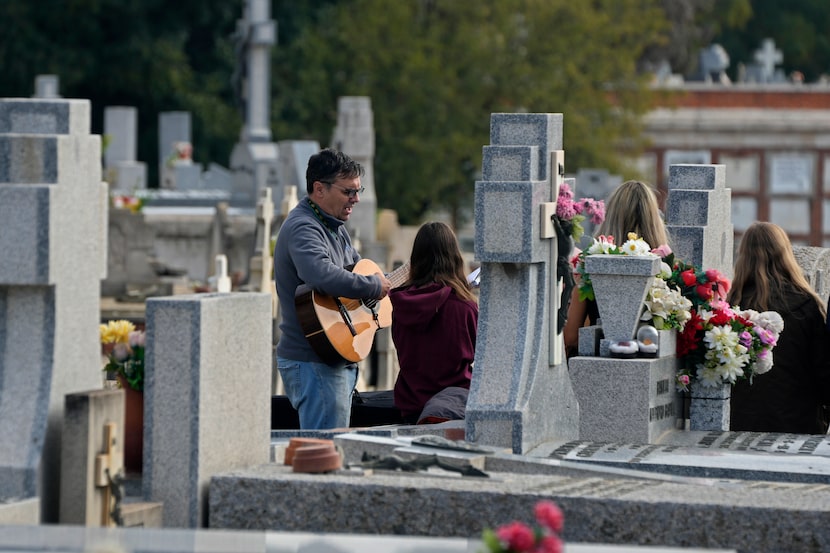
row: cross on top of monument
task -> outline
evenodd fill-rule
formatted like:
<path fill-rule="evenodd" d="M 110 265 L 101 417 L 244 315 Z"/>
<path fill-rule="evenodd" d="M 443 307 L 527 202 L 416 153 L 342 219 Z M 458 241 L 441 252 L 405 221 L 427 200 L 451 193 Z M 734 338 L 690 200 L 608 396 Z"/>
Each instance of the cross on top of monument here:
<path fill-rule="evenodd" d="M 771 80 L 774 74 L 776 65 L 782 63 L 783 59 L 783 55 L 781 50 L 775 48 L 775 44 L 773 39 L 767 38 L 762 41 L 762 45 L 760 49 L 755 51 L 754 58 L 761 68 L 764 80 Z"/>

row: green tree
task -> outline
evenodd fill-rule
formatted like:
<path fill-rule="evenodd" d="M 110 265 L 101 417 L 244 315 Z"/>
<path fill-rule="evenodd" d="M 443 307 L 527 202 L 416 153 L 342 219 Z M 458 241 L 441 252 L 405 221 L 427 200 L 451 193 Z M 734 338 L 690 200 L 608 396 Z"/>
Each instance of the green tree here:
<path fill-rule="evenodd" d="M 0 16 L 4 29 L 0 36 L 0 57 L 3 61 L 4 76 L 0 81 L 0 96 L 31 96 L 35 75 L 42 73 L 55 73 L 61 78 L 61 96 L 90 99 L 93 107 L 93 132 L 103 133 L 103 109 L 110 105 L 136 106 L 139 113 L 139 159 L 148 162 L 151 182 L 156 182 L 157 152 L 157 118 L 160 111 L 185 110 L 192 112 L 195 159 L 204 162 L 211 160 L 226 164 L 241 124 L 239 114 L 234 108 L 232 87 L 230 81 L 234 60 L 231 35 L 242 12 L 242 0 L 180 0 L 172 3 L 164 0 L 144 0 L 137 2 L 122 0 L 5 0 L 0 3 Z"/>
<path fill-rule="evenodd" d="M 731 57 L 730 75 L 735 77 L 739 63 L 748 64 L 754 62 L 754 53 L 761 45 L 763 39 L 772 38 L 783 54 L 783 62 L 782 67 L 787 74 L 796 70 L 802 72 L 807 83 L 830 74 L 830 13 L 826 0 L 751 0 L 751 17 L 741 29 L 733 32 L 724 32 L 714 39 L 723 45 Z"/>
<path fill-rule="evenodd" d="M 489 114 L 496 112 L 564 112 L 566 163 L 569 170 L 588 165 L 621 169 L 618 147 L 621 140 L 630 148 L 639 147 L 639 117 L 650 104 L 644 78 L 637 74 L 636 62 L 647 46 L 657 40 L 665 22 L 658 0 L 597 0 L 589 3 L 564 0 L 490 0 L 472 3 L 441 0 L 394 2 L 379 0 L 350 0 L 325 5 L 290 44 L 280 44 L 280 59 L 289 62 L 277 68 L 275 79 L 280 89 L 274 99 L 274 129 L 281 138 L 302 133 L 327 145 L 336 116 L 336 98 L 345 95 L 364 95 L 372 98 L 376 133 L 376 183 L 380 205 L 397 209 L 401 222 L 414 224 L 434 208 L 448 208 L 458 222 L 470 205 L 483 144 L 489 144 Z"/>

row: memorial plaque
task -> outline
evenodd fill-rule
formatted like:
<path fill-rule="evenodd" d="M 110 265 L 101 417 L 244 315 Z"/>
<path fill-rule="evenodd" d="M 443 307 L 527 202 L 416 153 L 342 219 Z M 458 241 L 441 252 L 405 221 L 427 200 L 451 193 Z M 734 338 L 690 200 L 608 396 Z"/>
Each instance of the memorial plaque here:
<path fill-rule="evenodd" d="M 740 432 L 685 432 L 683 437 L 688 439 L 686 444 L 632 444 L 580 441 L 565 442 L 553 450 L 549 457 L 569 461 L 594 463 L 609 466 L 684 476 L 800 483 L 830 483 L 830 463 L 826 458 L 830 453 L 830 439 L 826 436 L 802 436 L 790 434 L 771 434 Z"/>
<path fill-rule="evenodd" d="M 814 165 L 814 156 L 806 154 L 784 154 L 772 156 L 769 161 L 769 185 L 771 194 L 809 194 L 812 189 L 812 185 Z"/>

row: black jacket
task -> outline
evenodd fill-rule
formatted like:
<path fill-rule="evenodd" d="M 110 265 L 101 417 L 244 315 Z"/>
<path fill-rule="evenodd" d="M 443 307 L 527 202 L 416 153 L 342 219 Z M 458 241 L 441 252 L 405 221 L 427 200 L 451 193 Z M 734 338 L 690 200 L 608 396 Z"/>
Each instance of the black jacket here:
<path fill-rule="evenodd" d="M 733 387 L 731 405 L 731 430 L 812 434 L 824 434 L 827 430 L 822 415 L 822 405 L 830 405 L 830 332 L 814 298 L 799 292 L 794 292 L 785 298 L 780 299 L 770 308 L 783 316 L 784 328 L 773 351 L 773 367 L 769 372 L 755 376 L 751 384 L 746 380 L 741 380 Z M 745 309 L 761 310 L 751 305 L 740 305 Z"/>

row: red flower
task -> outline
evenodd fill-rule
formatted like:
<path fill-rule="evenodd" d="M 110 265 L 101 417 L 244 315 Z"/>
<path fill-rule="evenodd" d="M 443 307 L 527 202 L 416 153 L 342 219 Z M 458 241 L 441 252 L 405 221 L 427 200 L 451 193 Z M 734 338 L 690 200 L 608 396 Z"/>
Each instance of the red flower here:
<path fill-rule="evenodd" d="M 499 528 L 496 532 L 498 539 L 508 545 L 507 549 L 517 552 L 530 552 L 535 543 L 535 535 L 531 528 L 521 522 L 516 521 Z"/>
<path fill-rule="evenodd" d="M 535 551 L 537 553 L 561 553 L 563 550 L 563 545 L 561 540 L 556 536 L 544 536 L 540 541 Z"/>
<path fill-rule="evenodd" d="M 707 279 L 713 286 L 715 295 L 721 299 L 725 299 L 730 287 L 730 281 L 720 272 L 714 269 L 708 269 L 705 273 Z"/>
<path fill-rule="evenodd" d="M 714 292 L 711 285 L 707 283 L 708 284 L 703 284 L 696 286 L 696 294 L 702 299 L 706 301 L 712 300 L 714 296 Z"/>
<path fill-rule="evenodd" d="M 710 323 L 717 326 L 721 326 L 726 324 L 731 321 L 731 317 L 726 313 L 719 310 L 714 312 L 713 316 L 710 319 Z"/>
<path fill-rule="evenodd" d="M 686 286 L 691 286 L 697 283 L 697 277 L 693 269 L 684 270 L 680 275 L 683 281 Z"/>
<path fill-rule="evenodd" d="M 549 501 L 539 501 L 536 505 L 534 510 L 536 518 L 539 524 L 554 532 L 559 533 L 563 530 L 564 516 L 561 510 L 553 503 Z"/>

